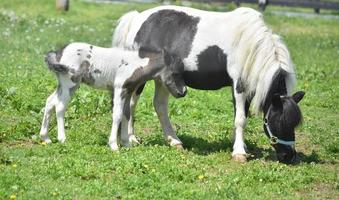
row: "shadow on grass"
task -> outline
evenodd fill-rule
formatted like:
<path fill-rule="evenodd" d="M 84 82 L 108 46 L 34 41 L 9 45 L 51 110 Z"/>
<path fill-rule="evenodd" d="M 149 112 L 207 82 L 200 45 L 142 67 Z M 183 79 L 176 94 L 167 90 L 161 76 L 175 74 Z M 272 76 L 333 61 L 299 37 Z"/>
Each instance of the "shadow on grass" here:
<path fill-rule="evenodd" d="M 277 161 L 276 154 L 276 153 L 272 148 L 266 149 L 258 147 L 252 143 L 247 143 L 247 145 L 249 152 L 252 156 L 247 160 L 252 160 L 260 158 L 262 158 L 266 161 Z M 297 152 L 297 161 L 292 165 L 297 165 L 303 163 L 304 163 L 311 164 L 309 163 L 323 164 L 328 163 L 328 161 L 322 160 L 320 159 L 318 154 L 314 151 L 311 151 L 313 152 L 309 155 L 307 155 L 302 152 Z M 331 164 L 335 164 L 333 163 L 331 162 Z"/>
<path fill-rule="evenodd" d="M 248 161 L 249 161 L 257 159 L 263 159 L 266 161 L 277 161 L 276 154 L 275 156 L 275 151 L 270 148 L 268 149 L 263 148 L 259 147 L 254 143 L 249 142 L 247 141 L 246 143 L 248 151 L 248 153 L 251 155 L 248 157 Z"/>
<path fill-rule="evenodd" d="M 231 141 L 226 138 L 221 140 L 214 141 L 210 141 L 197 137 L 189 135 L 183 134 L 178 135 L 178 136 L 183 143 L 184 149 L 200 155 L 207 155 L 211 153 L 223 151 L 231 151 L 232 144 Z M 162 145 L 167 145 L 163 137 L 161 136 L 152 136 L 151 138 L 147 138 L 147 141 L 143 142 L 143 145 L 147 146 Z"/>
<path fill-rule="evenodd" d="M 177 135 L 183 143 L 184 149 L 199 155 L 208 155 L 212 153 L 219 152 L 225 152 L 231 155 L 233 144 L 233 140 L 228 138 L 224 138 L 217 140 L 209 141 L 205 139 L 198 137 L 190 135 L 184 134 Z M 248 149 L 248 153 L 252 154 L 247 160 L 252 160 L 259 159 L 263 158 L 268 161 L 276 160 L 275 156 L 275 152 L 271 149 L 267 149 L 261 148 L 257 146 L 249 141 L 246 142 Z M 146 146 L 163 145 L 167 145 L 164 140 L 162 136 L 154 136 L 147 139 L 148 140 L 142 143 Z"/>
<path fill-rule="evenodd" d="M 321 160 L 319 157 L 319 153 L 318 155 L 315 151 L 312 151 L 312 153 L 308 155 L 307 155 L 302 152 L 298 152 L 297 154 L 299 159 L 299 163 L 303 163 L 312 164 L 310 163 L 323 164 L 327 163 L 336 164 L 330 161 Z"/>
<path fill-rule="evenodd" d="M 207 155 L 211 153 L 223 151 L 227 152 L 231 152 L 232 150 L 232 143 L 228 138 L 224 138 L 220 140 L 213 141 L 209 141 L 201 138 L 189 135 L 183 134 L 184 135 L 180 135 L 180 140 L 181 139 L 184 145 L 184 148 L 197 154 L 202 155 Z"/>
<path fill-rule="evenodd" d="M 205 139 L 198 137 L 190 135 L 184 134 L 180 134 L 179 137 L 183 143 L 184 149 L 199 155 L 208 155 L 212 153 L 219 152 L 225 152 L 231 154 L 232 150 L 233 142 L 230 138 L 223 138 L 219 140 L 209 141 Z M 277 161 L 276 152 L 271 148 L 266 148 L 258 147 L 257 144 L 250 141 L 246 141 L 247 150 L 250 155 L 248 158 L 248 161 L 259 159 L 262 159 L 266 161 Z M 307 155 L 302 152 L 298 152 L 298 161 L 294 164 L 307 163 L 307 164 L 314 163 L 321 164 L 328 163 L 328 161 L 321 160 L 319 157 L 319 154 L 314 151 L 313 150 L 311 154 Z M 167 146 L 166 142 L 161 134 L 155 134 L 148 137 L 143 142 L 143 138 L 139 138 L 143 146 L 154 146 L 158 145 L 163 146 Z M 97 142 L 101 145 L 107 145 L 107 135 L 101 134 Z"/>

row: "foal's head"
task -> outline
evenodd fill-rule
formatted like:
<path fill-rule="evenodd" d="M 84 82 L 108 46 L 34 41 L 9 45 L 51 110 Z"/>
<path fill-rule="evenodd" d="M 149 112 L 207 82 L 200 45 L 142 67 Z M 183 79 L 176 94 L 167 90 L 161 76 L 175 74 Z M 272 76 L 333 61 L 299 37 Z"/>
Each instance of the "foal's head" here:
<path fill-rule="evenodd" d="M 146 57 L 150 58 L 150 65 L 155 70 L 152 70 L 156 75 L 162 82 L 170 93 L 176 98 L 184 97 L 187 92 L 186 85 L 182 77 L 182 72 L 184 68 L 182 61 L 179 57 L 174 54 L 172 54 L 163 50 L 161 52 L 149 50 L 141 48 L 139 51 L 139 56 L 143 58 Z"/>
<path fill-rule="evenodd" d="M 264 129 L 266 134 L 270 139 L 271 144 L 276 151 L 277 157 L 279 161 L 288 164 L 292 163 L 296 161 L 296 152 L 294 148 L 295 138 L 295 128 L 300 124 L 302 120 L 302 116 L 301 111 L 298 105 L 305 93 L 300 91 L 290 96 L 281 96 L 278 94 L 273 95 L 271 104 L 267 111 L 265 116 Z"/>

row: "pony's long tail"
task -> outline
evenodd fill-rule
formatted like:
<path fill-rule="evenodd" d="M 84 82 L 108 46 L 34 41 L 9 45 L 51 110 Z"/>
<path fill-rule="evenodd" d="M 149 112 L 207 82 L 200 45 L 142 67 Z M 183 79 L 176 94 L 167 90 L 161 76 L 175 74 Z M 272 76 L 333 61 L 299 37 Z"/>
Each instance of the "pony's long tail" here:
<path fill-rule="evenodd" d="M 112 42 L 112 46 L 114 47 L 125 48 L 126 46 L 126 42 L 132 21 L 139 15 L 139 12 L 137 11 L 131 11 L 122 16 L 118 21 L 118 24 L 114 32 Z"/>
<path fill-rule="evenodd" d="M 48 67 L 52 72 L 57 73 L 67 73 L 69 72 L 69 68 L 65 65 L 59 63 L 57 57 L 57 53 L 59 52 L 53 51 L 49 51 L 45 56 L 45 61 L 48 66 Z"/>

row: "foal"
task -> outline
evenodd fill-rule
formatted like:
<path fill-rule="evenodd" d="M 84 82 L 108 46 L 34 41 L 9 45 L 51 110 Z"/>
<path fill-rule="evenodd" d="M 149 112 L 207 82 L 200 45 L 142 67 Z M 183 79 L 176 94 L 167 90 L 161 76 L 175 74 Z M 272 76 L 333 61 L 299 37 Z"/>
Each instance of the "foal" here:
<path fill-rule="evenodd" d="M 131 97 L 136 90 L 147 81 L 153 79 L 165 80 L 167 88 L 173 96 L 180 97 L 186 95 L 186 89 L 183 82 L 177 81 L 167 73 L 170 67 L 164 67 L 166 58 L 174 56 L 164 53 L 143 51 L 143 52 L 121 50 L 117 48 L 103 48 L 84 43 L 72 43 L 57 51 L 51 51 L 46 54 L 45 60 L 50 70 L 56 74 L 58 81 L 58 87 L 47 99 L 40 134 L 41 139 L 47 143 L 51 143 L 48 134 L 48 129 L 53 108 L 55 107 L 57 119 L 58 139 L 60 142 L 64 142 L 66 138 L 64 128 L 64 117 L 67 106 L 73 94 L 79 88 L 80 83 L 84 83 L 95 88 L 108 90 L 114 93 L 113 120 L 111 134 L 109 140 L 109 145 L 112 150 L 118 150 L 117 138 L 119 126 L 121 122 L 121 139 L 122 145 L 128 147 L 130 142 L 138 142 L 133 133 L 128 131 L 130 111 L 130 101 Z"/>

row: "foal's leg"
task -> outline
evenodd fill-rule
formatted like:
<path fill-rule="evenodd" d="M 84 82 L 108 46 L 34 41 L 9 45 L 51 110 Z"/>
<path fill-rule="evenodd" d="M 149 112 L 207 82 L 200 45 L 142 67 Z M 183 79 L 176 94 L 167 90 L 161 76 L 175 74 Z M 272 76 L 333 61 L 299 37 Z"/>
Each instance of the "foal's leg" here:
<path fill-rule="evenodd" d="M 64 86 L 60 85 L 58 89 L 55 108 L 56 109 L 57 125 L 57 130 L 58 134 L 57 138 L 59 142 L 64 143 L 66 139 L 64 127 L 64 119 L 67 106 L 71 98 L 72 92 L 72 87 Z"/>
<path fill-rule="evenodd" d="M 234 142 L 232 156 L 235 161 L 242 162 L 246 162 L 246 153 L 245 149 L 244 136 L 243 132 L 246 125 L 246 116 L 248 109 L 249 104 L 246 101 L 246 97 L 244 93 L 242 92 L 238 93 L 236 87 L 232 87 L 232 90 L 234 102 L 234 106 L 235 114 L 234 123 L 235 127 L 234 132 Z"/>
<path fill-rule="evenodd" d="M 160 81 L 155 81 L 155 94 L 153 102 L 154 104 L 155 109 L 161 124 L 165 139 L 171 145 L 169 146 L 174 146 L 178 148 L 178 149 L 182 149 L 182 143 L 178 137 L 177 136 L 170 122 L 168 114 L 168 101 L 169 93 L 168 91 Z"/>
<path fill-rule="evenodd" d="M 111 134 L 109 138 L 109 143 L 108 143 L 111 149 L 114 151 L 118 150 L 117 137 L 120 123 L 121 123 L 123 116 L 123 109 L 125 98 L 124 100 L 121 96 L 122 90 L 121 88 L 115 88 L 114 92 L 113 109 L 112 118 L 113 118 Z"/>
<path fill-rule="evenodd" d="M 54 108 L 57 96 L 57 91 L 55 91 L 47 98 L 46 103 L 44 110 L 44 114 L 40 131 L 40 137 L 43 141 L 47 143 L 51 143 L 52 142 L 49 137 L 48 134 L 49 125 L 51 116 L 52 114 L 53 108 Z"/>

